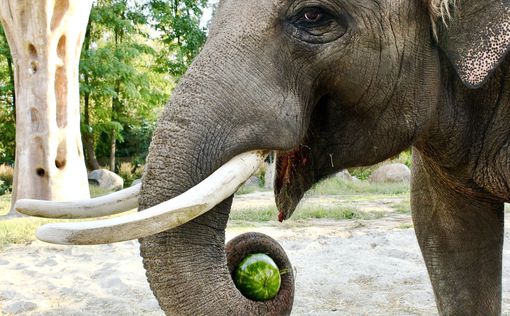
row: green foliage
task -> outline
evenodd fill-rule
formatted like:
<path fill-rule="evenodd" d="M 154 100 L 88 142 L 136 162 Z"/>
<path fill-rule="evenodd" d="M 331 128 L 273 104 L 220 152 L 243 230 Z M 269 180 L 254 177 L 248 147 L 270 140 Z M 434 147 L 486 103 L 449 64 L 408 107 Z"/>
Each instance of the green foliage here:
<path fill-rule="evenodd" d="M 146 26 L 147 18 L 143 13 L 143 7 L 124 0 L 98 0 L 93 7 L 81 59 L 80 69 L 81 75 L 81 90 L 84 112 L 84 129 L 87 137 L 93 137 L 98 149 L 99 156 L 110 156 L 112 148 L 111 142 L 123 143 L 124 139 L 124 131 L 130 126 L 139 124 L 149 120 L 155 120 L 156 113 L 168 96 L 170 87 L 164 75 L 154 76 L 154 57 L 156 43 L 150 40 Z"/>
<path fill-rule="evenodd" d="M 9 193 L 10 187 L 9 188 L 3 180 L 0 180 L 0 195 L 5 195 L 3 194 Z"/>
<path fill-rule="evenodd" d="M 371 167 L 362 167 L 352 168 L 348 169 L 349 173 L 360 180 L 368 180 L 368 179 L 374 170 L 375 172 L 375 167 L 373 166 L 369 166 Z"/>
<path fill-rule="evenodd" d="M 205 40 L 205 31 L 198 26 L 206 1 L 188 1 L 150 0 L 134 2 L 125 0 L 97 0 L 93 7 L 82 54 L 80 67 L 81 90 L 83 105 L 83 134 L 93 139 L 96 155 L 102 162 L 111 155 L 111 150 L 116 150 L 115 155 L 121 157 L 132 157 L 136 165 L 144 163 L 157 119 L 177 80 L 185 71 L 200 49 Z M 113 142 L 117 143 L 115 147 L 111 147 Z"/>
<path fill-rule="evenodd" d="M 404 164 L 410 168 L 412 167 L 412 150 L 410 147 L 408 150 L 404 151 L 398 156 L 397 161 Z"/>
<path fill-rule="evenodd" d="M 160 72 L 169 73 L 175 77 L 180 77 L 186 70 L 200 50 L 206 39 L 206 33 L 204 29 L 200 28 L 200 19 L 202 15 L 202 10 L 207 5 L 207 0 L 149 0 L 147 4 L 147 9 L 151 17 L 152 26 L 157 32 L 158 36 L 164 47 L 157 55 Z"/>
<path fill-rule="evenodd" d="M 129 157 L 135 166 L 139 166 L 145 164 L 145 159 L 148 154 L 151 138 L 156 126 L 156 122 L 143 121 L 138 125 L 131 124 L 125 127 L 122 133 L 122 136 L 124 140 L 117 148 L 118 156 L 125 157 Z"/>
<path fill-rule="evenodd" d="M 14 75 L 12 65 L 12 58 L 8 44 L 3 30 L 0 24 L 0 133 L 1 137 L 0 142 L 0 163 L 7 163 L 11 164 L 14 162 L 15 150 L 15 104 L 14 81 Z"/>

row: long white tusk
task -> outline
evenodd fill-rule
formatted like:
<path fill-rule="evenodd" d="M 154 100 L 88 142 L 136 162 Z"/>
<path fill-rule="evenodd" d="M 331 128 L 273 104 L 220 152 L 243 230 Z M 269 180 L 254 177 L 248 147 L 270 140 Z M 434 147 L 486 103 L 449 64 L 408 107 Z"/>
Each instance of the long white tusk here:
<path fill-rule="evenodd" d="M 138 207 L 138 201 L 141 185 L 139 184 L 126 189 L 93 199 L 78 201 L 73 201 L 59 202 L 25 199 L 18 200 L 15 205 L 16 211 L 27 215 L 46 218 L 75 219 L 92 218 L 112 215 L 121 213 Z"/>
<path fill-rule="evenodd" d="M 46 242 L 70 245 L 83 245 L 112 243 L 140 238 L 151 235 L 177 227 L 205 213 L 228 197 L 235 193 L 239 186 L 255 172 L 267 156 L 267 152 L 259 151 L 253 151 L 237 156 L 228 162 L 203 181 L 177 197 L 140 212 L 106 220 L 97 221 L 51 224 L 41 226 L 36 233 L 37 238 Z"/>

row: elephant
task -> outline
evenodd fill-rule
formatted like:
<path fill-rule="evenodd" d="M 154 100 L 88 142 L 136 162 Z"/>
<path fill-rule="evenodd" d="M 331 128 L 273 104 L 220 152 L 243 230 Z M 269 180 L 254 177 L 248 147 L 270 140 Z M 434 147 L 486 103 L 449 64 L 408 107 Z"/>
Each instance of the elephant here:
<path fill-rule="evenodd" d="M 438 310 L 441 315 L 497 315 L 501 313 L 502 281 L 502 252 L 504 225 L 504 202 L 510 202 L 509 168 L 510 164 L 510 59 L 507 55 L 510 45 L 510 0 L 220 0 L 205 45 L 177 86 L 159 121 L 151 144 L 140 192 L 138 219 L 148 222 L 145 212 L 183 196 L 240 155 L 256 151 L 260 161 L 268 151 L 276 151 L 275 197 L 282 222 L 290 217 L 306 191 L 319 181 L 345 168 L 370 165 L 383 161 L 413 146 L 413 165 L 411 187 L 412 216 L 417 237 L 432 284 Z M 122 230 L 108 226 L 109 237 L 97 243 L 140 237 L 141 254 L 149 283 L 162 309 L 169 315 L 282 315 L 291 313 L 294 280 L 290 275 L 277 297 L 270 301 L 258 302 L 247 299 L 237 290 L 231 277 L 229 258 L 255 245 L 274 255 L 279 263 L 288 266 L 288 259 L 271 239 L 252 235 L 225 250 L 225 230 L 229 215 L 233 191 L 229 191 L 202 212 L 194 212 L 207 202 L 197 202 L 186 210 L 194 214 L 187 219 L 174 218 L 174 227 L 159 225 L 164 220 L 158 217 L 141 237 L 136 226 Z M 239 185 L 226 179 L 220 186 Z M 250 167 L 237 168 L 234 175 Z M 56 236 L 55 229 L 45 236 Z"/>

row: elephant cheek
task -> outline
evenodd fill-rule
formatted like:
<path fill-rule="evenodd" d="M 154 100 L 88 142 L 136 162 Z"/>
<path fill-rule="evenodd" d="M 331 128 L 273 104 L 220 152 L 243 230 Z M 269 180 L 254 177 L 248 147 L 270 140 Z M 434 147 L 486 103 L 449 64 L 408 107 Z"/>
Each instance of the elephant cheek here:
<path fill-rule="evenodd" d="M 278 153 L 276 159 L 275 195 L 276 204 L 279 211 L 278 220 L 281 222 L 290 218 L 306 191 L 315 183 L 315 179 L 313 169 L 313 162 L 310 147 L 301 145 L 291 151 Z"/>

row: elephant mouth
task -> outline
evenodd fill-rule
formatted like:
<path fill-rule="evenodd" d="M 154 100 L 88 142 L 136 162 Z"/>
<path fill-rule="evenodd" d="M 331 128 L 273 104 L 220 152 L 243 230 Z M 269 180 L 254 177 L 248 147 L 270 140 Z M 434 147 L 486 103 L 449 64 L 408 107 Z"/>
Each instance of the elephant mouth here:
<path fill-rule="evenodd" d="M 51 243 L 69 245 L 86 245 L 111 243 L 137 239 L 156 234 L 182 225 L 207 212 L 236 192 L 239 186 L 243 183 L 253 174 L 268 155 L 268 151 L 252 151 L 237 156 L 225 164 L 200 183 L 179 196 L 140 212 L 102 220 L 79 222 L 46 224 L 38 228 L 36 235 L 38 239 Z M 78 202 L 55 202 L 32 200 L 18 200 L 15 207 L 18 212 L 28 215 L 49 218 L 88 218 L 111 215 L 124 212 L 138 207 L 139 185 L 104 197 Z"/>
<path fill-rule="evenodd" d="M 313 181 L 311 147 L 304 145 L 300 145 L 291 151 L 278 153 L 276 160 L 275 181 L 274 185 L 275 199 L 279 211 L 278 220 L 281 222 L 290 218 L 304 194 L 310 186 Z"/>

